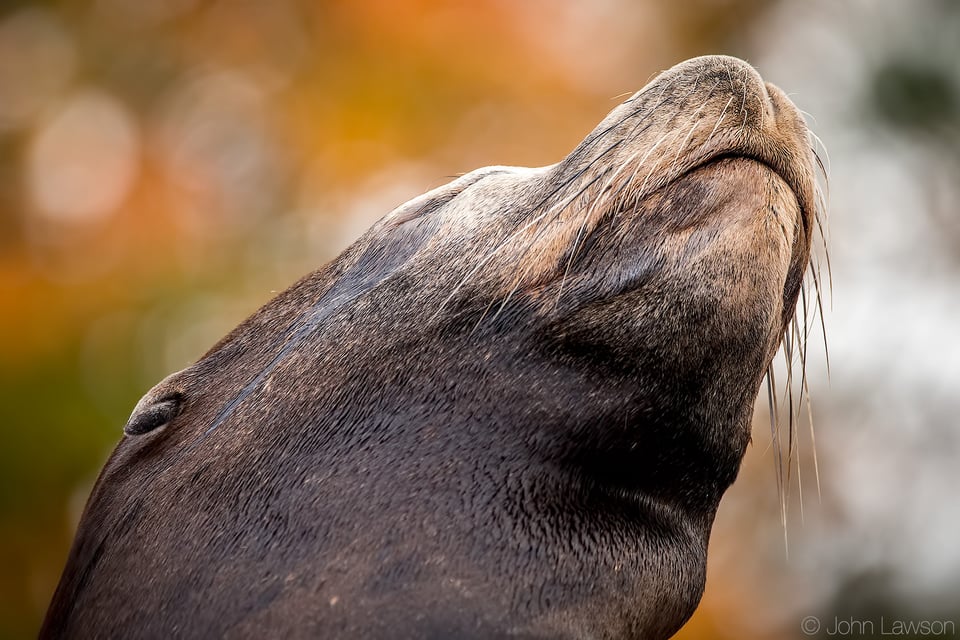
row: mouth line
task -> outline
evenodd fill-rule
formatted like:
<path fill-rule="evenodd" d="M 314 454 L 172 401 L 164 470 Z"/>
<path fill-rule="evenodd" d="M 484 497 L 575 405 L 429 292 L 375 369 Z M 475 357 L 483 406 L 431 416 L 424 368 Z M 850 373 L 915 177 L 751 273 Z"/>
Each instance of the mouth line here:
<path fill-rule="evenodd" d="M 814 212 L 809 210 L 804 206 L 800 193 L 800 189 L 793 179 L 763 157 L 745 150 L 730 150 L 708 156 L 701 161 L 694 164 L 687 170 L 674 179 L 678 179 L 695 171 L 715 164 L 725 160 L 744 160 L 758 164 L 768 169 L 775 175 L 788 187 L 796 202 L 799 211 L 804 234 L 809 233 L 814 217 Z"/>

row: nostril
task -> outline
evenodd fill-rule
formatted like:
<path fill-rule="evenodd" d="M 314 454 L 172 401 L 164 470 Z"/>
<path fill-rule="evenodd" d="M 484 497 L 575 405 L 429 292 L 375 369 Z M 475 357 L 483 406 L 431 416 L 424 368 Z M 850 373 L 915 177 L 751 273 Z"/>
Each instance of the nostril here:
<path fill-rule="evenodd" d="M 775 115 L 778 110 L 778 103 L 779 93 L 782 93 L 780 89 L 774 85 L 765 81 L 764 86 L 767 102 Z"/>
<path fill-rule="evenodd" d="M 176 394 L 164 397 L 145 404 L 141 402 L 136 407 L 124 427 L 124 434 L 131 436 L 139 436 L 155 430 L 167 424 L 180 413 L 182 402 L 182 396 Z"/>
<path fill-rule="evenodd" d="M 802 120 L 796 107 L 785 92 L 774 84 L 767 82 L 765 86 L 767 97 L 767 102 L 777 124 L 784 123 L 788 123 L 797 119 Z"/>

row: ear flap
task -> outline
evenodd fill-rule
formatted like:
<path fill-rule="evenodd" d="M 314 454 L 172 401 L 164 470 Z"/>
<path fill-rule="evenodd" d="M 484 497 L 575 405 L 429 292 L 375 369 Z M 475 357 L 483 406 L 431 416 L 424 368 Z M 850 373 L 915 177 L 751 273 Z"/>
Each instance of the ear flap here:
<path fill-rule="evenodd" d="M 380 224 L 384 225 L 397 226 L 414 219 L 426 215 L 440 208 L 467 188 L 485 177 L 495 174 L 507 172 L 511 168 L 498 166 L 491 166 L 475 170 L 463 175 L 452 181 L 414 198 L 396 208 L 384 217 Z"/>
<path fill-rule="evenodd" d="M 154 387 L 138 402 L 124 427 L 124 433 L 129 436 L 139 436 L 163 427 L 175 418 L 180 412 L 185 398 L 181 386 L 177 383 L 182 372 L 178 372 L 168 376 Z"/>

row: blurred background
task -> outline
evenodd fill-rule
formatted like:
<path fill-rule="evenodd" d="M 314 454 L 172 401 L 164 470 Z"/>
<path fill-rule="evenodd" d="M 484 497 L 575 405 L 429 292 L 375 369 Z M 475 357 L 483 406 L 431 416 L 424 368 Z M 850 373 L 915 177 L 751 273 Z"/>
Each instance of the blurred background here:
<path fill-rule="evenodd" d="M 392 207 L 461 173 L 488 164 L 543 165 L 559 160 L 626 94 L 639 89 L 657 72 L 695 54 L 728 53 L 745 58 L 790 94 L 824 142 L 829 160 L 830 241 L 834 288 L 825 313 L 832 367 L 828 378 L 819 329 L 810 337 L 808 371 L 815 423 L 819 496 L 809 426 L 802 422 L 783 526 L 765 397 L 758 405 L 754 439 L 739 480 L 723 500 L 712 539 L 706 594 L 681 638 L 877 637 L 896 620 L 944 623 L 907 637 L 958 637 L 960 614 L 960 38 L 960 1 L 713 0 L 530 0 L 419 1 L 221 0 L 4 0 L 0 5 L 0 526 L 0 639 L 34 636 L 63 564 L 86 495 L 137 399 L 161 377 L 192 362 L 236 323 L 300 276 L 329 260 Z M 872 622 L 841 633 L 844 620 Z"/>

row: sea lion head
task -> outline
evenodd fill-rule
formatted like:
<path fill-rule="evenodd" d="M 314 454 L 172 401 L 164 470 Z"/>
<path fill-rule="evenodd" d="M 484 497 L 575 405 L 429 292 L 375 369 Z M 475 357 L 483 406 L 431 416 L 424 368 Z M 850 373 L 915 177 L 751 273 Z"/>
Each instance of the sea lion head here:
<path fill-rule="evenodd" d="M 187 621 L 204 635 L 279 633 L 283 629 L 327 637 L 491 637 L 502 633 L 583 637 L 666 637 L 688 618 L 702 594 L 708 536 L 720 497 L 736 476 L 747 443 L 756 392 L 796 308 L 816 217 L 815 179 L 807 130 L 794 104 L 742 60 L 713 56 L 691 60 L 666 71 L 615 109 L 562 162 L 542 168 L 491 167 L 475 171 L 396 208 L 328 266 L 301 280 L 248 319 L 192 366 L 167 378 L 140 401 L 92 494 L 45 628 L 50 633 L 94 627 L 108 615 L 113 629 L 161 633 Z"/>

